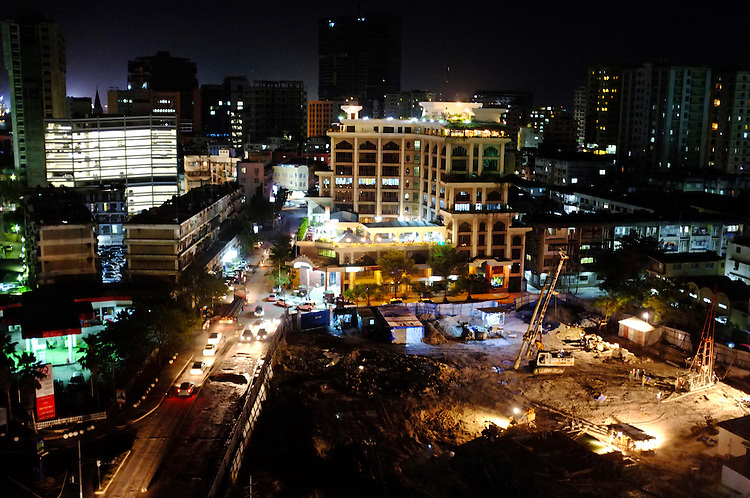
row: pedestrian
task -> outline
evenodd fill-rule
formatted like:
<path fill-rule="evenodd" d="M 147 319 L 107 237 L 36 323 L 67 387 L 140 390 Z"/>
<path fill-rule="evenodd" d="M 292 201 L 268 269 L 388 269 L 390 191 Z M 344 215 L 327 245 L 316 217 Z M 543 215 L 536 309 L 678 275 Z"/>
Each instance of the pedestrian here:
<path fill-rule="evenodd" d="M 631 383 L 634 377 L 634 369 L 630 369 L 632 370 L 629 373 L 629 381 L 631 381 Z"/>
<path fill-rule="evenodd" d="M 657 402 L 660 402 L 662 394 L 661 391 L 658 391 L 657 394 Z"/>
<path fill-rule="evenodd" d="M 646 379 L 645 370 L 643 374 L 641 377 L 641 385 L 644 386 L 645 386 Z"/>

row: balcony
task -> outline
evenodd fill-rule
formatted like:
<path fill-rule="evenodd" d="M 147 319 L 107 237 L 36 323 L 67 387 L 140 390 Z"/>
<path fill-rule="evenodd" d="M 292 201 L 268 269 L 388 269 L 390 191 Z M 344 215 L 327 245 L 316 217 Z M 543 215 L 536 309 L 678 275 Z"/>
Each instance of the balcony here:
<path fill-rule="evenodd" d="M 450 172 L 441 176 L 441 180 L 446 183 L 502 183 L 504 176 L 498 172 L 484 172 L 480 175 L 465 173 Z"/>

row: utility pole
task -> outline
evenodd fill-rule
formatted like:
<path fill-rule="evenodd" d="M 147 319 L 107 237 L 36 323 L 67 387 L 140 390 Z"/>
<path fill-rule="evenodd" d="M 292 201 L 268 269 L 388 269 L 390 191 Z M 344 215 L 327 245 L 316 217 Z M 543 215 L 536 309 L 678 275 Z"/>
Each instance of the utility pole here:
<path fill-rule="evenodd" d="M 79 498 L 83 498 L 83 494 L 82 473 L 82 467 L 81 444 L 81 437 L 78 440 L 78 469 L 79 477 L 78 475 L 79 485 Z"/>

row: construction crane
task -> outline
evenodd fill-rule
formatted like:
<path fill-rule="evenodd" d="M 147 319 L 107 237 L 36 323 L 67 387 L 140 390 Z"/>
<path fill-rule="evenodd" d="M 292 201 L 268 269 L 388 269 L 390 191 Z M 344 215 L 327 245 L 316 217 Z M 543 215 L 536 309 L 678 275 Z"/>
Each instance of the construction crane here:
<path fill-rule="evenodd" d="M 541 335 L 543 323 L 547 308 L 554 293 L 554 289 L 567 259 L 569 258 L 562 249 L 558 249 L 560 258 L 554 275 L 548 275 L 543 286 L 528 328 L 523 337 L 523 342 L 513 368 L 517 370 L 520 366 L 524 353 L 528 357 L 532 357 L 532 341 L 534 342 L 537 352 L 537 368 L 535 373 L 541 373 L 543 368 L 547 372 L 551 373 L 560 369 L 555 367 L 569 366 L 573 364 L 573 357 L 563 352 L 555 353 L 544 351 Z"/>
<path fill-rule="evenodd" d="M 718 289 L 714 288 L 711 304 L 708 310 L 701 337 L 701 341 L 697 351 L 691 362 L 687 373 L 682 377 L 678 378 L 676 387 L 680 390 L 685 390 L 691 392 L 708 388 L 714 385 L 717 381 L 714 371 L 714 340 L 716 317 L 717 297 Z"/>

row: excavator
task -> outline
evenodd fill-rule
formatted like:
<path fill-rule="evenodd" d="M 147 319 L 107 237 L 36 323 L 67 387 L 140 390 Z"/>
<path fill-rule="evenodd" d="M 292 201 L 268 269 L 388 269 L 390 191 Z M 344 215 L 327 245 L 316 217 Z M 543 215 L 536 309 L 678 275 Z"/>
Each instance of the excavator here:
<path fill-rule="evenodd" d="M 574 366 L 574 359 L 571 353 L 563 350 L 555 351 L 546 351 L 542 341 L 542 327 L 547 308 L 554 293 L 554 289 L 564 266 L 565 262 L 569 258 L 562 249 L 558 249 L 560 258 L 554 275 L 548 276 L 545 281 L 527 330 L 523 337 L 523 343 L 513 367 L 516 371 L 520 366 L 524 354 L 530 358 L 533 354 L 532 341 L 536 350 L 534 374 L 559 373 L 564 372 L 564 367 Z"/>

